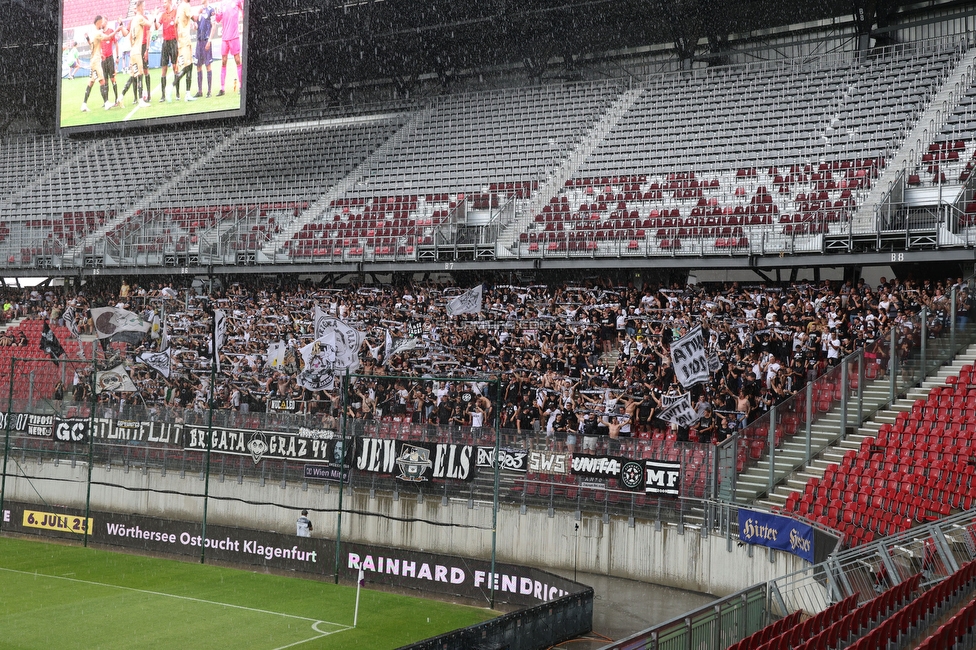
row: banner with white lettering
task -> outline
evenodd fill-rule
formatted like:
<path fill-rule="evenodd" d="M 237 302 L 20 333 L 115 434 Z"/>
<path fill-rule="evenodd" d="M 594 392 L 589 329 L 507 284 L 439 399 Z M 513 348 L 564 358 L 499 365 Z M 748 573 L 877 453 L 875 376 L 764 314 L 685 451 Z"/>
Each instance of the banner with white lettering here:
<path fill-rule="evenodd" d="M 62 419 L 58 418 L 54 420 L 53 435 L 54 440 L 58 442 L 79 443 L 87 443 L 89 435 L 89 420 L 86 418 L 76 418 Z"/>
<path fill-rule="evenodd" d="M 675 377 L 684 388 L 709 380 L 710 376 L 704 338 L 701 326 L 696 326 L 683 337 L 672 343 L 670 348 L 673 368 Z"/>
<path fill-rule="evenodd" d="M 26 413 L 14 413 L 10 414 L 4 413 L 0 413 L 0 435 L 4 434 L 8 429 L 12 433 L 22 433 L 27 431 L 31 415 Z M 48 416 L 39 416 L 43 418 Z"/>
<path fill-rule="evenodd" d="M 528 468 L 528 451 L 523 449 L 507 448 L 500 448 L 498 452 L 498 457 L 500 460 L 500 470 L 525 473 Z M 477 450 L 476 467 L 494 469 L 495 463 L 495 447 L 479 446 Z"/>
<path fill-rule="evenodd" d="M 645 493 L 650 494 L 676 496 L 680 495 L 680 473 L 681 467 L 679 462 L 674 462 L 654 460 L 645 460 Z"/>
<path fill-rule="evenodd" d="M 413 483 L 420 483 L 435 479 L 450 479 L 468 481 L 474 478 L 476 467 L 475 447 L 468 445 L 439 443 L 415 442 L 359 437 L 356 443 L 355 466 L 358 471 L 389 474 L 402 481 Z"/>
<path fill-rule="evenodd" d="M 267 412 L 286 412 L 293 413 L 298 411 L 302 403 L 293 399 L 281 399 L 276 398 L 272 399 L 268 399 L 266 403 Z"/>
<path fill-rule="evenodd" d="M 42 438 L 51 439 L 54 422 L 54 415 L 49 415 L 27 414 L 27 425 L 25 431 L 26 435 L 33 438 Z"/>
<path fill-rule="evenodd" d="M 568 454 L 562 453 L 554 453 L 543 451 L 529 451 L 529 457 L 528 470 L 534 472 L 550 474 L 568 474 L 570 470 L 570 458 Z"/>
<path fill-rule="evenodd" d="M 255 464 L 264 459 L 302 460 L 308 462 L 322 462 L 326 463 L 334 461 L 335 448 L 334 437 L 316 434 L 312 436 L 305 431 L 319 431 L 300 429 L 299 434 L 289 433 L 269 433 L 251 430 L 219 428 L 213 428 L 186 426 L 182 440 L 184 449 L 199 451 L 209 450 L 214 453 L 223 453 L 250 456 Z"/>
<path fill-rule="evenodd" d="M 618 482 L 619 487 L 632 490 L 644 489 L 644 468 L 643 463 L 625 458 L 604 456 L 574 455 L 571 462 L 571 474 L 585 478 L 612 479 Z"/>
<path fill-rule="evenodd" d="M 739 538 L 743 542 L 767 547 L 788 552 L 814 564 L 814 533 L 812 527 L 792 518 L 739 508 L 738 513 Z"/>

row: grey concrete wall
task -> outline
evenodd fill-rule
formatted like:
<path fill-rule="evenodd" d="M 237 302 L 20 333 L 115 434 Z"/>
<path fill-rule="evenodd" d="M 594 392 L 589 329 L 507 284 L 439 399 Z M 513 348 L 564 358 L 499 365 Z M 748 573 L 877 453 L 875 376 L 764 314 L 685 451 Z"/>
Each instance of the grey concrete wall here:
<path fill-rule="evenodd" d="M 585 516 L 577 523 L 573 512 L 557 512 L 551 518 L 545 510 L 531 508 L 523 515 L 517 506 L 505 506 L 498 513 L 497 560 L 553 570 L 578 571 L 643 581 L 722 596 L 804 568 L 808 563 L 790 554 L 737 544 L 717 535 L 702 536 L 697 528 L 637 521 L 632 527 L 626 518 Z M 415 495 L 402 495 L 396 500 L 391 494 L 344 489 L 341 536 L 343 540 L 474 557 L 490 557 L 492 542 L 492 504 L 453 499 L 444 505 L 439 497 L 427 497 L 420 503 Z M 299 510 L 309 508 L 315 535 L 334 538 L 337 530 L 338 484 L 282 484 L 278 481 L 238 481 L 234 478 L 210 478 L 207 520 L 211 523 L 292 533 Z M 91 509 L 153 515 L 161 518 L 201 520 L 205 485 L 199 473 L 182 475 L 171 470 L 163 477 L 159 472 L 99 466 L 92 470 Z M 8 467 L 5 500 L 85 508 L 87 466 L 28 461 L 29 481 Z"/>

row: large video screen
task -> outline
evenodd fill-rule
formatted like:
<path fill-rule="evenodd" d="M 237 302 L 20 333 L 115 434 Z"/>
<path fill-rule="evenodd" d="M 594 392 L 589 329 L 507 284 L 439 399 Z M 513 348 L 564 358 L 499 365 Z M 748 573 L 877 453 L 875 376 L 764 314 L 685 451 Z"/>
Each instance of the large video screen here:
<path fill-rule="evenodd" d="M 68 132 L 147 125 L 157 122 L 182 122 L 244 114 L 247 65 L 247 0 L 61 0 L 61 66 L 58 99 L 59 128 Z"/>

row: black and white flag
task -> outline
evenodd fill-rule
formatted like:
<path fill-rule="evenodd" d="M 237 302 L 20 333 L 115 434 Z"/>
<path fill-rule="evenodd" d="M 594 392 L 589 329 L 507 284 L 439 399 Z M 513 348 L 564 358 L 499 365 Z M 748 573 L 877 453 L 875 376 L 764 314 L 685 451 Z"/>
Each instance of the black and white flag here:
<path fill-rule="evenodd" d="M 689 427 L 695 424 L 699 420 L 699 415 L 692 405 L 689 393 L 684 393 L 681 398 L 662 410 L 657 416 L 661 420 L 683 427 Z"/>
<path fill-rule="evenodd" d="M 76 313 L 74 307 L 69 304 L 65 309 L 62 315 L 62 320 L 72 337 L 76 339 L 81 338 L 76 319 Z"/>
<path fill-rule="evenodd" d="M 52 359 L 56 360 L 62 356 L 66 356 L 66 353 L 57 337 L 47 321 L 45 321 L 39 343 L 41 351 L 49 355 Z"/>
<path fill-rule="evenodd" d="M 213 342 L 215 347 L 215 351 L 212 355 L 216 364 L 216 370 L 220 372 L 220 352 L 226 341 L 227 321 L 226 310 L 217 309 L 213 311 L 214 324 Z"/>
<path fill-rule="evenodd" d="M 646 493 L 651 494 L 675 496 L 680 495 L 681 484 L 680 480 L 681 472 L 681 464 L 676 462 L 653 460 L 645 460 L 645 478 L 644 483 Z"/>
<path fill-rule="evenodd" d="M 679 340 L 672 342 L 670 349 L 672 361 L 672 367 L 676 378 L 683 387 L 689 387 L 698 383 L 708 381 L 710 377 L 704 339 L 701 326 L 696 326 Z"/>
<path fill-rule="evenodd" d="M 336 374 L 343 370 L 339 365 L 337 353 L 336 335 L 335 330 L 330 330 L 324 335 L 301 349 L 304 367 L 296 378 L 297 383 L 304 388 L 311 391 L 326 390 L 334 390 Z"/>
<path fill-rule="evenodd" d="M 416 349 L 418 344 L 416 338 L 393 338 L 389 330 L 386 330 L 386 342 L 384 358 L 384 365 L 395 355 Z"/>
<path fill-rule="evenodd" d="M 105 307 L 103 308 L 91 308 L 90 312 L 98 339 L 134 343 L 142 340 L 151 328 L 151 324 L 137 314 L 121 308 L 113 307 Z"/>
<path fill-rule="evenodd" d="M 226 341 L 227 329 L 227 319 L 225 310 L 214 310 L 215 326 L 215 332 L 216 350 L 218 354 L 223 347 Z"/>
<path fill-rule="evenodd" d="M 164 377 L 168 379 L 170 378 L 172 366 L 172 354 L 170 349 L 162 352 L 145 352 L 139 355 L 138 360 L 144 363 Z"/>
<path fill-rule="evenodd" d="M 331 319 L 335 319 L 330 314 L 324 311 L 316 304 L 313 311 L 313 336 L 317 339 L 324 335 Z"/>
<path fill-rule="evenodd" d="M 711 352 L 708 356 L 708 368 L 710 373 L 714 373 L 719 371 L 722 367 L 722 363 L 717 353 Z"/>
<path fill-rule="evenodd" d="M 325 315 L 321 318 L 316 317 L 315 323 L 316 329 L 316 340 L 333 333 L 335 337 L 336 358 L 338 366 L 343 372 L 347 369 L 351 372 L 355 372 L 360 366 L 359 352 L 363 339 L 363 333 L 331 315 Z"/>
<path fill-rule="evenodd" d="M 446 306 L 447 315 L 452 317 L 464 314 L 477 314 L 482 310 L 483 296 L 483 285 L 479 285 L 452 299 Z"/>
<path fill-rule="evenodd" d="M 110 370 L 96 372 L 96 384 L 95 391 L 97 395 L 103 392 L 133 392 L 138 391 L 122 364 Z"/>

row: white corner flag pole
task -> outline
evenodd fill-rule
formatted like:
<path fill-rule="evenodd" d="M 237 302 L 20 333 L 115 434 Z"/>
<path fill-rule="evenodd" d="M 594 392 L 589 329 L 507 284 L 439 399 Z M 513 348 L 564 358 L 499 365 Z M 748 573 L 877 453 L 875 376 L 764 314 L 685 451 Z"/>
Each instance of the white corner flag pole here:
<path fill-rule="evenodd" d="M 357 584 L 356 601 L 355 606 L 353 627 L 356 628 L 358 620 L 358 614 L 360 598 L 360 591 L 365 579 L 364 571 L 360 567 L 358 577 Z"/>

